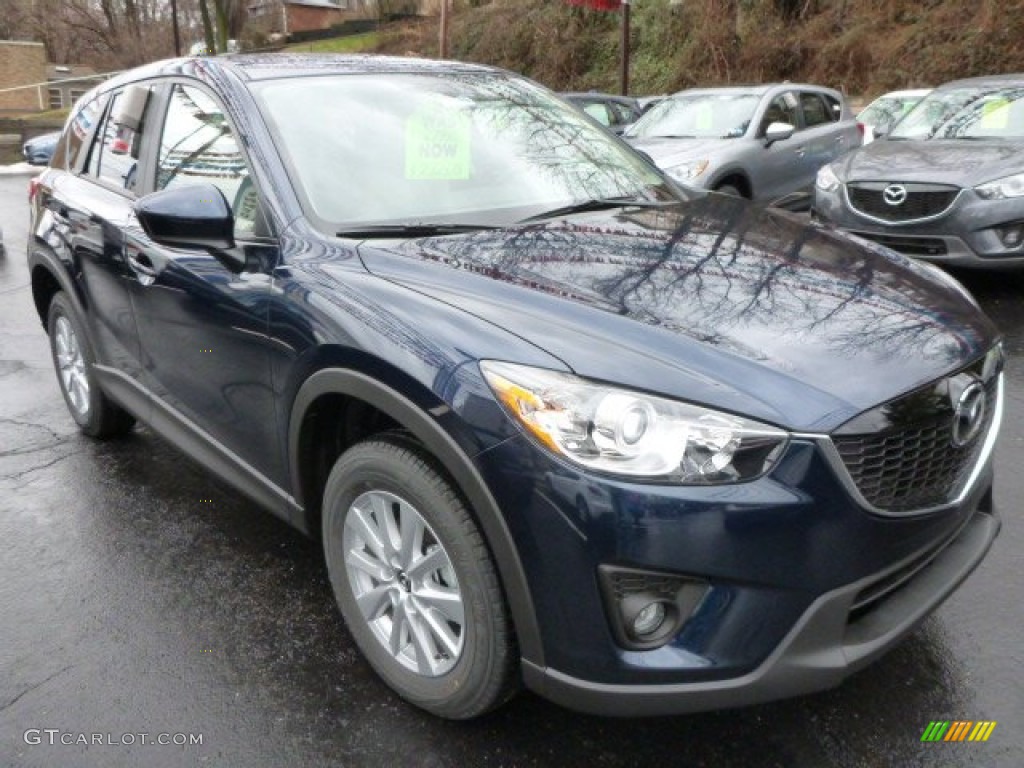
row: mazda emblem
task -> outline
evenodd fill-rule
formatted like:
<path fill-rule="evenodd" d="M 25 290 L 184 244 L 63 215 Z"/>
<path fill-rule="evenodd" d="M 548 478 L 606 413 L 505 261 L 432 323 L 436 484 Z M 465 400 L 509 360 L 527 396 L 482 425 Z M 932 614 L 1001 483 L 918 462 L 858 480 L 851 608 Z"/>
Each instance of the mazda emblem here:
<path fill-rule="evenodd" d="M 883 198 L 886 203 L 891 206 L 898 206 L 904 203 L 908 194 L 906 189 L 903 185 L 897 184 L 891 184 L 883 190 Z"/>
<path fill-rule="evenodd" d="M 986 391 L 980 382 L 974 381 L 965 388 L 956 402 L 952 428 L 952 446 L 961 447 L 969 443 L 976 438 L 982 428 L 987 397 Z"/>

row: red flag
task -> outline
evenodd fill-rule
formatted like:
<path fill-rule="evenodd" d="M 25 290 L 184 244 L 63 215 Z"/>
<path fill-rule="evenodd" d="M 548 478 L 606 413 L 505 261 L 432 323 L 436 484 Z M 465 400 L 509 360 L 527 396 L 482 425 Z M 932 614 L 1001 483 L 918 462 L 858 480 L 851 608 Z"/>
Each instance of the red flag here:
<path fill-rule="evenodd" d="M 578 6 L 588 7 L 596 10 L 607 11 L 619 11 L 622 4 L 622 0 L 565 0 L 570 4 Z"/>

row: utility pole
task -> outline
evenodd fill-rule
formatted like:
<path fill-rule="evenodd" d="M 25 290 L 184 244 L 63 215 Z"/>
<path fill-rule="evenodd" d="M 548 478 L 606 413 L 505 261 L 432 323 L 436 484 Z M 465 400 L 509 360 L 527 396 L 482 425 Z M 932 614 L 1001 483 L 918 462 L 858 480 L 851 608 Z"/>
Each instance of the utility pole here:
<path fill-rule="evenodd" d="M 177 0 L 171 0 L 171 5 L 172 21 L 174 44 L 175 54 L 176 58 L 181 56 L 181 48 L 180 35 L 177 11 Z"/>
<path fill-rule="evenodd" d="M 621 70 L 620 75 L 621 95 L 628 96 L 629 86 L 630 35 L 630 0 L 622 0 L 621 5 L 622 27 L 621 50 Z"/>
<path fill-rule="evenodd" d="M 449 0 L 441 0 L 440 15 L 440 27 L 439 58 L 444 59 L 449 58 L 449 27 L 448 8 Z"/>

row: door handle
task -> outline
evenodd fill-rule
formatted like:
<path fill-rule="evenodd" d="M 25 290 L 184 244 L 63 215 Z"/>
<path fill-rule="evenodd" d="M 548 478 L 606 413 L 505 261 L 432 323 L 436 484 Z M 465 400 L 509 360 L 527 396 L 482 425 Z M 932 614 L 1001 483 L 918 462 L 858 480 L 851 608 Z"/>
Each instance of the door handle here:
<path fill-rule="evenodd" d="M 152 285 L 159 274 L 159 270 L 155 267 L 147 256 L 140 252 L 129 251 L 126 254 L 127 261 L 130 267 L 136 274 L 140 283 L 146 286 Z"/>
<path fill-rule="evenodd" d="M 798 157 L 803 158 L 806 152 L 806 148 L 804 147 L 799 147 L 795 149 L 795 153 Z"/>

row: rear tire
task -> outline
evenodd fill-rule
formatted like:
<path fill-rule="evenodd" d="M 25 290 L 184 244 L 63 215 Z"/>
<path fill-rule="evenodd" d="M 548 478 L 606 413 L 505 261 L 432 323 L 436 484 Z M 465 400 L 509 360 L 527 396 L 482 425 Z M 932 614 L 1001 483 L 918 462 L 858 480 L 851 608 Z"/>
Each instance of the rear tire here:
<path fill-rule="evenodd" d="M 402 435 L 384 435 L 356 444 L 338 459 L 326 484 L 323 509 L 323 538 L 326 563 L 335 595 L 347 625 L 362 653 L 384 681 L 406 700 L 434 714 L 451 719 L 468 719 L 489 711 L 509 698 L 515 689 L 516 648 L 509 614 L 493 561 L 481 533 L 458 493 L 419 444 Z"/>
<path fill-rule="evenodd" d="M 47 324 L 53 361 L 59 384 L 70 414 L 85 434 L 100 439 L 122 435 L 130 431 L 135 423 L 134 417 L 108 399 L 99 386 L 93 371 L 95 360 L 89 341 L 65 292 L 57 292 L 49 305 Z"/>

